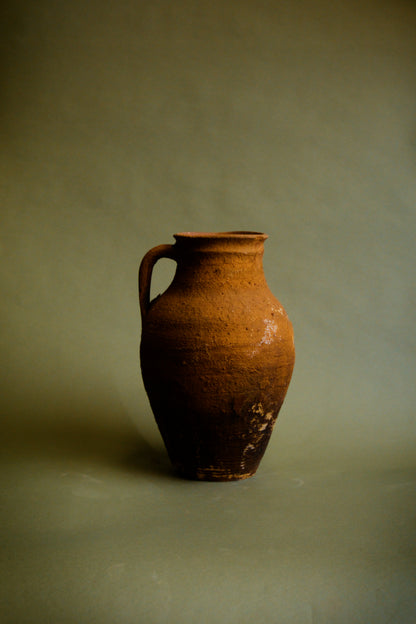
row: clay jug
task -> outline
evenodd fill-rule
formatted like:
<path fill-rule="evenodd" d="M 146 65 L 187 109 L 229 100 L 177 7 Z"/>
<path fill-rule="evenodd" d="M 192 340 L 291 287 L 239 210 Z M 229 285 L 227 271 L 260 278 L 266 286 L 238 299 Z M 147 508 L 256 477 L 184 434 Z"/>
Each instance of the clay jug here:
<path fill-rule="evenodd" d="M 174 235 L 176 244 L 153 247 L 143 258 L 139 272 L 139 292 L 142 321 L 142 334 L 140 352 L 143 381 L 158 426 L 174 468 L 184 477 L 203 480 L 224 481 L 247 478 L 255 473 L 266 448 L 274 425 L 288 388 L 294 364 L 294 347 L 292 326 L 284 309 L 270 291 L 264 276 L 262 260 L 265 233 L 236 231 L 219 233 L 182 232 Z M 161 258 L 170 258 L 178 264 L 172 283 L 163 294 L 150 302 L 150 285 L 153 266 Z"/>

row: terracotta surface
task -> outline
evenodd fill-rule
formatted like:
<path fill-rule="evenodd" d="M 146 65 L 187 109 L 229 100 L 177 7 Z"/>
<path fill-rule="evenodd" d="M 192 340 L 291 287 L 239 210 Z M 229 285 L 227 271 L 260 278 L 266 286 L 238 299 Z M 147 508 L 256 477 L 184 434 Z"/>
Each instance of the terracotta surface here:
<path fill-rule="evenodd" d="M 196 233 L 185 232 L 175 235 L 176 244 L 154 247 L 144 257 L 139 270 L 139 289 L 142 318 L 141 363 L 144 384 L 159 428 L 174 467 L 181 475 L 189 478 L 211 480 L 230 480 L 246 478 L 254 474 L 264 453 L 290 381 L 294 364 L 294 347 L 292 326 L 282 306 L 269 290 L 264 276 L 262 262 L 265 234 L 253 232 Z M 156 260 L 167 256 L 177 262 L 176 274 L 169 288 L 149 304 L 151 272 Z"/>

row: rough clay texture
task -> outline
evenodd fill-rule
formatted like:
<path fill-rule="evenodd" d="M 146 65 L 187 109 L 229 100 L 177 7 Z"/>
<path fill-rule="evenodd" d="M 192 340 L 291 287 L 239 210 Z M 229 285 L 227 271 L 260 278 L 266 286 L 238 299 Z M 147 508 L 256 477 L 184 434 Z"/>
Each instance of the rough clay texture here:
<path fill-rule="evenodd" d="M 264 276 L 262 262 L 265 234 L 251 232 L 228 232 L 212 234 L 184 233 L 175 235 L 176 245 L 162 245 L 149 251 L 143 259 L 140 269 L 140 295 L 142 314 L 141 364 L 144 383 L 157 423 L 174 467 L 183 476 L 195 479 L 226 481 L 247 478 L 254 474 L 264 453 L 290 381 L 294 364 L 294 347 L 292 326 L 282 306 L 269 290 Z M 177 271 L 169 289 L 149 304 L 148 298 L 152 267 L 159 257 L 170 257 L 177 261 Z"/>

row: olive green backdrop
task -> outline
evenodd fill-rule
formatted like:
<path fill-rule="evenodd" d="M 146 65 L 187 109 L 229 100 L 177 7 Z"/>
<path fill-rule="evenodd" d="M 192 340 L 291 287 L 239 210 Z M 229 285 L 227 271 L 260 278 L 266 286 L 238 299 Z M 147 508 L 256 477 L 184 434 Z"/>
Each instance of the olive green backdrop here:
<path fill-rule="evenodd" d="M 70 2 L 3 2 L 0 55 L 1 75 L 1 397 L 4 449 L 3 622 L 266 622 L 412 622 L 416 619 L 414 537 L 415 389 L 416 5 L 408 0 L 274 2 L 261 0 Z M 193 484 L 173 478 L 143 388 L 138 367 L 139 320 L 136 273 L 140 259 L 151 246 L 172 242 L 172 233 L 185 230 L 217 231 L 251 229 L 268 232 L 264 262 L 269 287 L 284 305 L 294 325 L 297 360 L 292 384 L 263 463 L 255 478 L 238 484 Z M 162 292 L 172 277 L 173 263 L 163 259 L 154 270 L 154 293 Z"/>

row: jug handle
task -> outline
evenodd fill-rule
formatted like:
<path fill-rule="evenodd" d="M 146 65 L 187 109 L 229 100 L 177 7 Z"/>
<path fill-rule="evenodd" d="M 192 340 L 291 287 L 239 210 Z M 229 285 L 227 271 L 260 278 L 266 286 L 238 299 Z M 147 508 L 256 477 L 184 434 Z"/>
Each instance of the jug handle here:
<path fill-rule="evenodd" d="M 150 291 L 152 271 L 155 264 L 160 258 L 169 258 L 175 260 L 174 245 L 168 244 L 163 244 L 150 249 L 144 256 L 140 265 L 139 272 L 139 277 L 138 281 L 139 285 L 139 296 L 140 308 L 142 320 L 144 319 L 149 309 L 150 303 Z"/>

